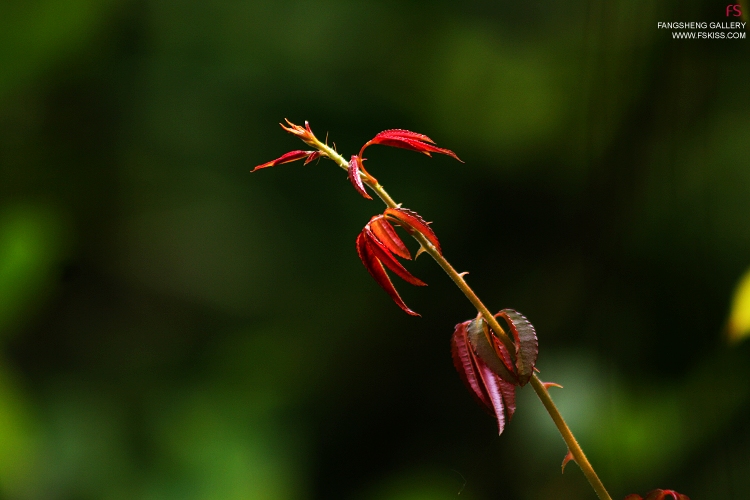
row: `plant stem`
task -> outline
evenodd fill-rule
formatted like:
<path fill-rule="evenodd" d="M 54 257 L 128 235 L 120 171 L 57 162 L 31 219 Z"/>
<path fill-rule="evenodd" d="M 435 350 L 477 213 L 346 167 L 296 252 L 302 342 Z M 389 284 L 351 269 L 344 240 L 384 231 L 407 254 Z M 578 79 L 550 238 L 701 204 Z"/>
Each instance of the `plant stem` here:
<path fill-rule="evenodd" d="M 552 419 L 571 453 L 600 500 L 612 500 L 606 489 L 588 460 L 579 444 L 554 403 L 547 389 L 535 374 L 531 377 L 531 385 Z M 515 353 L 515 345 L 497 320 L 469 286 L 464 279 L 432 244 L 421 233 L 415 232 L 411 235 L 418 241 L 426 253 L 430 255 L 447 274 L 475 307 L 510 353 Z M 389 208 L 395 208 L 399 206 L 379 183 L 375 182 L 364 174 L 360 173 L 362 179 L 381 199 Z M 340 155 L 326 144 L 316 140 L 314 144 L 319 150 L 344 170 L 348 170 L 348 162 Z"/>
<path fill-rule="evenodd" d="M 579 444 L 554 403 L 547 389 L 535 374 L 531 377 L 531 385 L 555 424 L 562 437 L 566 443 L 576 462 L 579 466 L 600 500 L 612 500 L 606 489 L 588 460 Z"/>

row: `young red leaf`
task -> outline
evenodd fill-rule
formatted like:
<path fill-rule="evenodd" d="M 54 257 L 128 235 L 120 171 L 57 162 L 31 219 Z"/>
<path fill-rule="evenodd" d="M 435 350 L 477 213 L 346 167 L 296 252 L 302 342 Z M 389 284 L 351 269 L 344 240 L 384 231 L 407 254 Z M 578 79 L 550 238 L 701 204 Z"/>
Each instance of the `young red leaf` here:
<path fill-rule="evenodd" d="M 372 200 L 371 196 L 366 191 L 360 175 L 360 170 L 364 170 L 362 166 L 361 158 L 357 155 L 353 155 L 350 160 L 348 168 L 348 177 L 357 192 L 365 198 Z"/>
<path fill-rule="evenodd" d="M 414 211 L 403 208 L 387 208 L 384 213 L 385 216 L 410 231 L 416 231 L 420 233 L 437 249 L 438 253 L 442 255 L 441 248 L 437 237 L 426 221 Z"/>
<path fill-rule="evenodd" d="M 517 377 L 509 354 L 506 349 L 491 332 L 485 320 L 480 317 L 470 321 L 467 327 L 467 338 L 473 349 L 475 354 L 479 358 L 495 373 L 504 380 L 514 385 L 518 383 Z"/>
<path fill-rule="evenodd" d="M 476 356 L 468 339 L 468 326 L 470 321 L 456 325 L 451 341 L 451 348 L 453 360 L 460 377 L 476 401 L 495 417 L 497 421 L 499 433 L 503 432 L 506 422 L 510 421 L 515 410 L 515 386 L 503 380 L 484 363 L 482 359 Z"/>
<path fill-rule="evenodd" d="M 397 129 L 382 131 L 365 144 L 360 151 L 360 157 L 369 145 L 377 144 L 406 149 L 423 153 L 429 156 L 433 153 L 445 154 L 461 161 L 453 151 L 435 146 L 433 141 L 425 135 L 405 130 Z"/>
<path fill-rule="evenodd" d="M 420 315 L 408 308 L 399 295 L 387 274 L 381 262 L 377 257 L 368 241 L 365 230 L 358 235 L 356 242 L 357 251 L 359 256 L 367 270 L 375 280 L 389 295 L 398 306 L 408 314 L 415 316 Z"/>
<path fill-rule="evenodd" d="M 509 326 L 515 340 L 516 352 L 516 365 L 519 385 L 522 386 L 528 382 L 533 374 L 538 355 L 538 342 L 534 327 L 525 316 L 514 310 L 510 309 L 504 309 L 496 315 L 505 319 Z"/>
<path fill-rule="evenodd" d="M 391 252 L 400 257 L 411 261 L 411 256 L 409 251 L 392 226 L 385 218 L 382 214 L 371 218 L 370 225 L 372 231 L 375 235 Z"/>
<path fill-rule="evenodd" d="M 624 500 L 643 500 L 643 497 L 637 494 L 630 494 L 625 497 Z"/>
<path fill-rule="evenodd" d="M 387 247 L 376 238 L 370 228 L 370 223 L 363 230 L 365 243 L 377 259 L 389 269 L 401 278 L 413 285 L 418 286 L 427 286 L 424 282 L 415 277 L 402 266 L 391 253 Z"/>
<path fill-rule="evenodd" d="M 289 126 L 285 126 L 284 124 L 280 124 L 282 128 L 286 131 L 299 137 L 305 142 L 312 145 L 315 141 L 315 137 L 307 121 L 305 121 L 305 127 L 300 126 L 293 123 L 287 119 L 285 120 Z"/>
<path fill-rule="evenodd" d="M 311 162 L 321 157 L 321 153 L 318 151 L 314 151 L 313 153 L 309 155 L 303 164 L 304 165 L 306 165 Z"/>
<path fill-rule="evenodd" d="M 470 321 L 467 321 L 456 325 L 453 336 L 451 338 L 451 352 L 454 365 L 461 379 L 469 390 L 472 396 L 481 406 L 494 415 L 491 402 L 484 389 L 476 366 L 475 357 L 471 347 L 467 341 L 467 328 Z"/>
<path fill-rule="evenodd" d="M 308 151 L 296 150 L 287 153 L 276 159 L 271 161 L 255 167 L 251 172 L 261 169 L 295 161 L 303 158 L 308 157 L 308 159 L 305 163 L 309 162 L 309 157 L 315 155 L 319 156 L 319 152 L 315 151 Z"/>

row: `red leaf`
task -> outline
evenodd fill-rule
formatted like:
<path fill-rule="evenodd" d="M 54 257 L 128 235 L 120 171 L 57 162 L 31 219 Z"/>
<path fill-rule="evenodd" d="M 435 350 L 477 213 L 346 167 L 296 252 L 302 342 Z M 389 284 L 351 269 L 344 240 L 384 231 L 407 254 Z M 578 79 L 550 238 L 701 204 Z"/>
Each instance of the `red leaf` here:
<path fill-rule="evenodd" d="M 296 150 L 287 153 L 276 159 L 271 161 L 255 167 L 251 172 L 261 169 L 295 161 L 315 154 L 319 155 L 319 152 L 315 151 L 308 151 Z M 308 163 L 307 161 L 304 163 Z"/>
<path fill-rule="evenodd" d="M 451 349 L 454 365 L 460 377 L 471 394 L 474 399 L 487 411 L 494 416 L 494 411 L 490 400 L 483 387 L 482 379 L 479 376 L 474 354 L 467 340 L 467 328 L 469 321 L 456 325 L 453 336 L 451 338 Z"/>
<path fill-rule="evenodd" d="M 389 129 L 379 133 L 374 137 L 372 141 L 383 139 L 392 138 L 403 138 L 424 141 L 433 144 L 435 142 L 426 135 L 410 131 L 403 129 Z"/>
<path fill-rule="evenodd" d="M 426 221 L 419 216 L 416 212 L 403 208 L 389 208 L 385 210 L 384 215 L 408 230 L 413 230 L 422 234 L 437 249 L 438 253 L 442 255 L 441 248 L 437 237 Z"/>
<path fill-rule="evenodd" d="M 398 306 L 408 314 L 415 316 L 420 315 L 408 308 L 399 295 L 387 274 L 381 262 L 376 256 L 368 242 L 364 229 L 357 238 L 356 243 L 357 252 L 365 267 L 378 284 L 385 290 Z"/>
<path fill-rule="evenodd" d="M 470 321 L 467 328 L 467 338 L 471 345 L 475 354 L 479 358 L 495 373 L 504 380 L 514 385 L 517 384 L 517 378 L 513 364 L 506 349 L 491 332 L 485 320 L 480 317 Z"/>
<path fill-rule="evenodd" d="M 365 243 L 379 261 L 401 278 L 413 285 L 418 286 L 426 286 L 426 284 L 411 274 L 399 263 L 386 246 L 377 239 L 370 228 L 370 223 L 363 230 L 362 234 L 364 234 Z"/>
<path fill-rule="evenodd" d="M 643 500 L 643 499 L 640 495 L 636 494 L 630 494 L 623 499 L 626 500 Z"/>
<path fill-rule="evenodd" d="M 409 251 L 392 226 L 381 214 L 372 218 L 370 222 L 371 229 L 375 235 L 391 252 L 404 259 L 411 260 L 411 256 Z"/>
<path fill-rule="evenodd" d="M 321 157 L 321 153 L 318 151 L 314 151 L 313 153 L 308 156 L 303 165 L 306 165 L 311 162 Z"/>
<path fill-rule="evenodd" d="M 504 309 L 496 315 L 504 318 L 508 324 L 515 340 L 516 354 L 516 365 L 519 385 L 522 386 L 528 382 L 533 374 L 538 355 L 538 342 L 534 327 L 525 316 L 514 310 L 510 309 Z"/>
<path fill-rule="evenodd" d="M 360 157 L 369 145 L 377 144 L 406 149 L 420 152 L 429 156 L 433 153 L 445 154 L 461 161 L 453 151 L 435 146 L 433 141 L 425 135 L 405 130 L 397 129 L 382 131 L 365 144 L 360 151 Z"/>
<path fill-rule="evenodd" d="M 360 170 L 363 170 L 361 160 L 359 156 L 353 155 L 349 163 L 348 170 L 348 177 L 357 192 L 367 199 L 372 199 L 370 195 L 366 191 L 360 175 Z"/>
<path fill-rule="evenodd" d="M 461 378 L 474 398 L 496 418 L 500 435 L 503 431 L 506 423 L 510 420 L 515 411 L 515 386 L 503 380 L 480 358 L 475 354 L 468 337 L 468 326 L 471 322 L 464 322 L 456 326 L 452 339 L 452 353 L 454 364 Z"/>
<path fill-rule="evenodd" d="M 315 142 L 315 137 L 313 133 L 310 128 L 309 123 L 305 120 L 305 127 L 300 126 L 293 123 L 287 119 L 285 120 L 289 126 L 285 126 L 284 124 L 280 124 L 282 128 L 286 131 L 299 137 L 305 142 L 311 145 Z"/>

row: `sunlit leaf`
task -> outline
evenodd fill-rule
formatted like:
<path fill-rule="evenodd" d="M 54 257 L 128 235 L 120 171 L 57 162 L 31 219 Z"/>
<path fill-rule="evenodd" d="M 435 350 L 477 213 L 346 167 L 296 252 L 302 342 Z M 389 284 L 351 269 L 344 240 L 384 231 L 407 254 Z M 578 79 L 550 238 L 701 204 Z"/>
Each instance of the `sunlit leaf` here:
<path fill-rule="evenodd" d="M 369 245 L 367 237 L 364 231 L 358 235 L 356 242 L 356 246 L 358 254 L 364 265 L 367 270 L 375 280 L 388 294 L 397 305 L 408 314 L 415 316 L 419 316 L 419 314 L 409 309 L 403 301 L 393 285 L 382 264 L 373 251 L 371 245 Z"/>
<path fill-rule="evenodd" d="M 309 157 L 319 153 L 316 151 L 309 151 L 296 150 L 286 153 L 278 158 L 260 165 L 256 166 L 251 172 L 257 171 L 257 170 L 299 160 L 306 157 L 309 159 Z M 304 163 L 308 163 L 310 161 L 307 161 Z"/>
<path fill-rule="evenodd" d="M 425 135 L 401 129 L 394 129 L 381 132 L 365 144 L 360 151 L 360 157 L 366 148 L 371 145 L 377 144 L 406 149 L 423 153 L 429 156 L 433 153 L 445 154 L 461 161 L 453 151 L 435 146 L 433 141 Z"/>
<path fill-rule="evenodd" d="M 415 277 L 404 268 L 396 259 L 385 245 L 378 240 L 372 232 L 369 223 L 363 230 L 362 234 L 364 238 L 365 243 L 379 261 L 398 276 L 409 283 L 416 286 L 427 286 L 424 282 Z"/>
<path fill-rule="evenodd" d="M 414 211 L 403 208 L 389 208 L 385 210 L 384 215 L 408 230 L 416 231 L 420 233 L 437 249 L 438 253 L 442 254 L 441 248 L 437 237 L 426 221 Z"/>
<path fill-rule="evenodd" d="M 373 217 L 370 222 L 371 229 L 375 235 L 391 252 L 400 257 L 411 261 L 411 254 L 390 223 L 382 215 Z"/>
<path fill-rule="evenodd" d="M 353 155 L 350 160 L 347 172 L 348 172 L 348 177 L 357 192 L 365 198 L 371 200 L 372 198 L 366 191 L 360 175 L 360 171 L 363 170 L 361 160 L 359 156 Z"/>

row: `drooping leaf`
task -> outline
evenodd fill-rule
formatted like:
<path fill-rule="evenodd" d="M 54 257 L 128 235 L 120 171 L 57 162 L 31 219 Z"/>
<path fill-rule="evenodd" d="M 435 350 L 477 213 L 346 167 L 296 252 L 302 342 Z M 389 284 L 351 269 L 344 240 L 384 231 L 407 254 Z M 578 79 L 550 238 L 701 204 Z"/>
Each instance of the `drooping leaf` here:
<path fill-rule="evenodd" d="M 468 327 L 469 321 L 456 325 L 451 341 L 452 345 L 452 355 L 455 366 L 462 380 L 476 401 L 497 419 L 499 433 L 503 432 L 506 423 L 511 419 L 516 407 L 515 400 L 515 386 L 503 380 L 476 355 L 468 339 Z"/>
<path fill-rule="evenodd" d="M 474 360 L 475 357 L 467 339 L 467 328 L 469 321 L 455 325 L 454 333 L 451 338 L 451 350 L 453 362 L 457 372 L 474 399 L 486 410 L 494 415 L 494 411 L 490 400 L 485 391 Z"/>
<path fill-rule="evenodd" d="M 303 158 L 311 156 L 317 153 L 319 155 L 318 151 L 309 151 L 295 150 L 287 153 L 278 158 L 263 164 L 256 166 L 251 172 L 261 169 L 295 161 L 299 160 Z"/>
<path fill-rule="evenodd" d="M 375 235 L 391 252 L 404 259 L 411 260 L 411 254 L 392 226 L 383 215 L 379 215 L 372 218 L 370 222 L 370 227 Z"/>
<path fill-rule="evenodd" d="M 425 135 L 401 129 L 394 129 L 381 132 L 365 144 L 360 151 L 360 156 L 369 145 L 377 144 L 406 149 L 423 153 L 429 156 L 433 153 L 445 154 L 461 161 L 453 151 L 446 149 L 437 147 L 431 139 Z"/>
<path fill-rule="evenodd" d="M 398 276 L 411 284 L 417 286 L 427 286 L 424 282 L 415 277 L 404 268 L 396 259 L 386 246 L 377 239 L 370 228 L 369 223 L 363 230 L 365 243 L 379 261 Z"/>
<path fill-rule="evenodd" d="M 415 316 L 419 316 L 419 314 L 409 309 L 403 301 L 393 285 L 384 268 L 382 263 L 377 257 L 369 244 L 364 231 L 358 235 L 356 242 L 356 246 L 358 254 L 364 265 L 367 270 L 375 280 L 388 294 L 397 305 L 408 314 Z"/>
<path fill-rule="evenodd" d="M 467 327 L 467 337 L 476 355 L 495 373 L 501 378 L 514 385 L 518 382 L 514 367 L 509 354 L 503 345 L 494 336 L 483 318 L 479 317 L 470 321 Z"/>
<path fill-rule="evenodd" d="M 437 249 L 438 253 L 442 255 L 441 248 L 437 237 L 426 221 L 414 211 L 403 208 L 386 208 L 384 215 L 408 230 L 416 231 L 420 233 Z"/>
<path fill-rule="evenodd" d="M 507 422 L 510 422 L 516 410 L 516 402 L 515 398 L 516 394 L 516 388 L 515 384 L 508 382 L 504 380 L 500 379 L 499 381 L 505 407 Z"/>
<path fill-rule="evenodd" d="M 526 317 L 514 310 L 510 309 L 504 309 L 496 315 L 501 317 L 506 320 L 514 337 L 516 349 L 516 365 L 519 385 L 522 386 L 528 382 L 533 374 L 538 355 L 538 342 L 535 330 L 533 326 Z"/>
<path fill-rule="evenodd" d="M 479 358 L 475 358 L 477 368 L 483 383 L 483 386 L 491 402 L 493 411 L 498 425 L 498 434 L 502 434 L 505 426 L 510 420 L 515 409 L 515 385 L 504 381 Z M 510 402 L 512 406 L 509 408 L 506 402 Z M 509 411 L 511 407 L 513 411 Z"/>
<path fill-rule="evenodd" d="M 348 168 L 348 177 L 357 192 L 365 198 L 371 200 L 372 198 L 366 191 L 360 175 L 361 161 L 360 157 L 356 155 L 353 155 L 350 160 Z"/>

